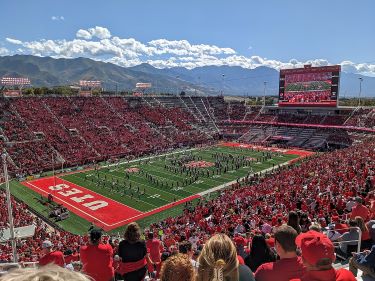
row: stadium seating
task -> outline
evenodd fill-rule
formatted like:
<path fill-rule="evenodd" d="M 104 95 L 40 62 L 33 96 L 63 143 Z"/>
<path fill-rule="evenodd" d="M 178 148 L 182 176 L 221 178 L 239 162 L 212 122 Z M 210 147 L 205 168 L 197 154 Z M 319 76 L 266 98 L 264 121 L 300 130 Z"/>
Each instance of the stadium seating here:
<path fill-rule="evenodd" d="M 218 137 L 220 133 L 223 138 L 234 139 L 239 138 L 243 141 L 254 142 L 263 142 L 272 136 L 283 136 L 274 132 L 278 130 L 276 123 L 281 123 L 279 129 L 286 124 L 300 124 L 352 126 L 362 128 L 373 128 L 375 124 L 375 110 L 366 108 L 360 108 L 353 110 L 342 110 L 339 114 L 327 111 L 318 112 L 314 114 L 310 112 L 292 111 L 263 110 L 256 106 L 247 106 L 241 101 L 227 101 L 222 97 L 174 97 L 164 96 L 142 97 L 115 97 L 98 96 L 94 97 L 37 97 L 0 99 L 0 126 L 3 144 L 10 155 L 12 165 L 11 172 L 26 175 L 49 169 L 53 166 L 75 166 L 116 157 L 138 156 L 181 146 L 189 146 L 207 142 Z M 334 140 L 321 130 L 316 133 L 306 129 L 294 129 L 293 139 L 283 145 L 317 149 L 325 142 Z M 258 125 L 240 124 L 236 122 L 262 122 L 263 129 L 259 131 Z M 266 127 L 268 123 L 274 127 Z M 310 137 L 309 143 L 304 145 Z"/>
<path fill-rule="evenodd" d="M 142 98 L 98 97 L 76 97 L 39 97 L 8 99 L 0 99 L 0 149 L 5 148 L 9 154 L 9 169 L 14 174 L 25 175 L 51 169 L 63 162 L 71 166 L 116 157 L 138 156 L 177 147 L 206 143 L 215 138 L 218 130 L 223 137 L 233 138 L 243 142 L 260 143 L 264 145 L 274 145 L 318 149 L 326 145 L 346 148 L 307 158 L 296 165 L 292 164 L 282 167 L 276 167 L 274 172 L 253 176 L 249 176 L 214 196 L 213 200 L 202 199 L 195 207 L 187 203 L 183 215 L 151 224 L 146 230 L 158 234 L 163 233 L 162 240 L 172 239 L 178 242 L 191 237 L 193 230 L 197 238 L 196 243 L 199 248 L 213 233 L 226 232 L 234 241 L 239 229 L 246 231 L 251 235 L 261 233 L 265 224 L 275 227 L 287 220 L 289 211 L 296 210 L 307 214 L 310 222 L 318 222 L 324 227 L 332 221 L 333 213 L 337 211 L 343 219 L 346 215 L 346 204 L 352 197 L 365 195 L 366 181 L 369 177 L 375 186 L 375 142 L 372 136 L 359 131 L 349 132 L 345 126 L 375 128 L 375 113 L 373 109 L 361 108 L 335 114 L 323 112 L 318 113 L 265 111 L 258 107 L 249 107 L 237 102 L 226 102 L 223 98 L 159 97 Z M 20 262 L 38 262 L 42 241 L 49 238 L 60 251 L 72 250 L 79 251 L 79 246 L 87 243 L 87 237 L 72 234 L 52 227 L 29 211 L 24 203 L 19 202 L 12 197 L 13 210 L 15 226 L 36 225 L 35 236 L 17 244 Z M 4 190 L 0 189 L 0 229 L 7 228 L 7 213 Z M 10 261 L 12 257 L 10 243 L 1 243 L 0 248 L 0 261 Z M 321 127 L 296 126 L 292 124 L 313 124 Z M 338 125 L 339 127 L 323 128 L 327 125 Z M 371 203 L 367 196 L 364 202 Z"/>
<path fill-rule="evenodd" d="M 216 232 L 225 232 L 233 238 L 235 229 L 240 225 L 248 225 L 254 233 L 261 232 L 263 224 L 267 222 L 273 227 L 278 224 L 278 219 L 286 221 L 289 211 L 299 209 L 308 214 L 310 221 L 319 221 L 322 226 L 328 225 L 334 207 L 340 214 L 344 214 L 344 209 L 348 200 L 355 196 L 362 194 L 363 189 L 357 189 L 356 185 L 364 187 L 367 178 L 375 168 L 375 142 L 371 140 L 342 150 L 338 150 L 305 160 L 299 165 L 293 165 L 279 168 L 271 175 L 263 177 L 256 176 L 248 177 L 238 184 L 233 184 L 232 188 L 221 192 L 217 198 L 211 201 L 202 201 L 193 209 L 188 206 L 182 216 L 167 219 L 159 223 L 155 223 L 150 226 L 149 230 L 159 234 L 161 230 L 168 234 L 165 239 L 172 237 L 178 242 L 184 237 L 189 238 L 191 229 L 195 229 L 195 233 L 198 238 L 198 245 L 203 243 L 208 237 Z M 21 261 L 37 261 L 41 242 L 47 238 L 53 242 L 57 248 L 63 251 L 67 249 L 78 250 L 79 246 L 87 243 L 87 237 L 83 237 L 56 230 L 52 231 L 44 222 L 31 214 L 23 203 L 12 200 L 16 227 L 33 223 L 38 227 L 35 236 L 17 246 Z M 3 227 L 6 223 L 7 212 L 5 206 L 5 191 L 0 191 L 0 223 Z M 0 249 L 0 260 L 6 261 L 11 259 L 11 253 L 9 244 L 1 244 Z M 313 206 L 309 203 L 314 201 L 319 203 Z M 375 185 L 375 178 L 373 174 L 372 181 Z"/>
<path fill-rule="evenodd" d="M 40 97 L 42 98 L 30 97 L 14 99 L 0 98 L 1 119 L 1 130 L 3 141 L 14 165 L 11 171 L 17 171 L 18 174 L 31 174 L 50 169 L 63 162 L 65 166 L 72 166 L 99 161 L 113 157 L 125 157 L 131 155 L 137 156 L 182 145 L 192 145 L 207 142 L 212 136 L 193 124 L 195 119 L 189 111 L 178 107 L 167 108 L 157 101 L 157 106 L 151 107 L 147 101 L 132 108 L 126 99 L 118 97 Z"/>

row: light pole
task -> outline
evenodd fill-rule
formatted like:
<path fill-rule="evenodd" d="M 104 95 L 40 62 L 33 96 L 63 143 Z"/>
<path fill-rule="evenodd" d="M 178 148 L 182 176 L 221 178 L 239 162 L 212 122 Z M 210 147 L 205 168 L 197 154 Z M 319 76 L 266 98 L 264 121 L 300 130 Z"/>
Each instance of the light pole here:
<path fill-rule="evenodd" d="M 222 90 L 221 95 L 224 96 L 224 82 L 225 74 L 222 74 Z"/>
<path fill-rule="evenodd" d="M 14 231 L 14 227 L 12 210 L 12 206 L 10 194 L 9 181 L 7 166 L 7 154 L 4 149 L 2 155 L 3 165 L 5 182 L 6 190 L 7 206 L 8 212 L 8 216 L 10 232 L 10 237 L 12 249 L 13 257 L 13 262 L 15 263 L 19 262 L 18 261 L 15 236 Z"/>
<path fill-rule="evenodd" d="M 265 107 L 266 103 L 266 87 L 267 83 L 268 82 L 264 81 L 264 88 L 263 103 L 263 107 Z"/>
<path fill-rule="evenodd" d="M 361 85 L 363 80 L 363 77 L 359 77 L 359 94 L 358 103 L 358 107 L 362 106 L 361 105 L 361 87 L 362 89 Z"/>
<path fill-rule="evenodd" d="M 177 95 L 181 94 L 179 92 L 180 87 L 179 86 L 179 81 L 177 83 Z M 176 77 L 176 78 L 178 81 L 180 77 L 178 74 Z"/>

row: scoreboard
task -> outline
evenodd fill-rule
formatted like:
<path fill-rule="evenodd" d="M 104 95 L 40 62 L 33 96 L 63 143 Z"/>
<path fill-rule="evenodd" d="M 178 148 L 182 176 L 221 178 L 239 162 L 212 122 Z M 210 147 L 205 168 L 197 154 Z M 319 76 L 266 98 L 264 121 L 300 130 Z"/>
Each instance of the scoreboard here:
<path fill-rule="evenodd" d="M 278 106 L 283 107 L 313 107 L 337 107 L 341 66 L 340 65 L 319 67 L 312 67 L 307 64 L 304 68 L 290 69 L 284 69 L 280 71 L 279 88 L 279 101 Z"/>

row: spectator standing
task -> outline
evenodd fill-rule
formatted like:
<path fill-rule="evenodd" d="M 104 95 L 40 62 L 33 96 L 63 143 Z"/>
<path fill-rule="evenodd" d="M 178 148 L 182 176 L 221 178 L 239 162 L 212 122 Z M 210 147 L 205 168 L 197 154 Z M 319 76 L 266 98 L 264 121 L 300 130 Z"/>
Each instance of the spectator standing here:
<path fill-rule="evenodd" d="M 88 275 L 96 281 L 107 281 L 112 280 L 114 276 L 113 259 L 113 250 L 110 244 L 102 244 L 102 233 L 100 229 L 92 229 L 90 233 L 89 240 L 89 244 L 81 247 L 80 252 L 81 261 L 83 266 L 82 271 Z"/>
<path fill-rule="evenodd" d="M 350 218 L 354 220 L 356 216 L 361 216 L 366 223 L 369 219 L 370 217 L 370 212 L 368 208 L 362 204 L 363 202 L 362 198 L 360 197 L 356 197 L 355 199 L 356 205 L 352 207 Z"/>
<path fill-rule="evenodd" d="M 51 241 L 49 240 L 45 240 L 42 244 L 42 250 L 41 252 L 42 256 L 39 260 L 39 265 L 42 266 L 49 264 L 55 264 L 61 267 L 64 267 L 65 263 L 64 256 L 62 252 L 57 250 L 53 251 L 53 245 Z"/>
<path fill-rule="evenodd" d="M 141 239 L 141 234 L 139 225 L 134 222 L 128 225 L 126 230 L 124 234 L 124 240 L 120 242 L 118 252 L 118 254 L 122 261 L 119 272 L 126 281 L 140 281 L 144 279 L 147 269 L 147 262 L 152 265 L 154 265 L 149 256 L 146 245 L 145 241 Z"/>
<path fill-rule="evenodd" d="M 288 281 L 292 278 L 297 278 L 301 277 L 305 273 L 303 263 L 301 258 L 297 256 L 296 250 L 297 248 L 295 241 L 298 234 L 294 228 L 287 225 L 283 225 L 276 229 L 275 236 L 275 247 L 276 251 L 280 258 L 281 259 L 275 262 L 266 263 L 258 267 L 257 271 L 255 273 L 255 277 L 257 281 L 271 281 L 275 280 L 282 281 Z"/>
<path fill-rule="evenodd" d="M 162 254 L 164 248 L 162 243 L 159 239 L 155 238 L 154 239 L 154 234 L 153 232 L 149 232 L 147 237 L 148 239 L 146 242 L 146 247 L 148 252 L 150 256 L 151 261 L 156 265 L 156 271 L 158 272 L 160 271 L 161 259 L 161 252 Z M 148 271 L 153 273 L 154 269 L 152 265 L 153 264 L 149 264 Z"/>

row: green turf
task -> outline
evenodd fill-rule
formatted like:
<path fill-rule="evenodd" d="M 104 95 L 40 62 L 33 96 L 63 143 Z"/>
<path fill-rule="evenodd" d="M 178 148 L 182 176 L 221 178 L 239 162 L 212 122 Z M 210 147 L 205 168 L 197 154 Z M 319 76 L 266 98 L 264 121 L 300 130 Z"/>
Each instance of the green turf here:
<path fill-rule="evenodd" d="M 176 199 L 179 200 L 241 177 L 246 176 L 249 171 L 250 167 L 242 167 L 237 170 L 231 170 L 220 175 L 200 176 L 198 181 L 184 186 L 182 183 L 183 179 L 188 178 L 185 174 L 175 173 L 165 169 L 164 166 L 169 161 L 162 157 L 148 161 L 138 161 L 122 165 L 103 168 L 97 173 L 94 171 L 85 172 L 68 175 L 63 177 L 64 179 L 94 191 L 143 212 L 148 211 L 172 202 Z M 256 158 L 262 156 L 262 152 L 258 152 L 245 149 L 241 150 L 237 148 L 223 147 L 215 147 L 207 149 L 192 152 L 192 154 L 201 156 L 203 160 L 210 162 L 216 162 L 211 155 L 216 152 L 227 154 L 240 155 Z M 278 155 L 264 162 L 258 163 L 254 163 L 251 165 L 253 172 L 258 172 L 278 164 L 294 159 L 296 155 Z M 150 182 L 145 176 L 140 173 L 129 173 L 130 179 L 125 179 L 125 168 L 135 167 L 139 168 L 153 176 L 161 182 L 172 184 L 173 182 L 173 187 L 164 187 Z M 112 182 L 115 182 L 115 186 L 119 186 L 118 190 L 112 188 Z M 146 195 L 141 195 L 137 192 L 139 187 L 140 192 L 146 191 Z M 214 167 L 199 169 L 213 171 Z M 98 175 L 100 179 L 105 184 L 98 184 Z M 122 194 L 125 189 L 126 194 Z M 119 180 L 119 185 L 116 184 Z M 131 183 L 131 190 L 129 187 Z"/>
<path fill-rule="evenodd" d="M 23 185 L 16 181 L 10 181 L 10 188 L 12 195 L 24 202 L 31 208 L 45 217 L 49 218 L 48 217 L 50 210 L 39 202 L 40 195 L 29 188 Z M 55 223 L 62 228 L 76 234 L 82 234 L 86 232 L 89 227 L 89 222 L 71 212 L 69 218 L 63 221 Z"/>
<path fill-rule="evenodd" d="M 67 175 L 62 177 L 64 179 L 84 187 L 136 209 L 145 212 L 198 193 L 247 175 L 251 170 L 255 173 L 285 162 L 297 158 L 297 155 L 278 154 L 273 153 L 272 158 L 263 162 L 253 163 L 248 167 L 241 167 L 237 170 L 234 169 L 220 175 L 200 176 L 197 181 L 191 184 L 182 184 L 183 179 L 188 178 L 185 174 L 175 173 L 164 168 L 164 164 L 170 164 L 170 158 L 177 157 L 181 157 L 184 153 L 181 152 L 177 154 L 168 156 L 166 160 L 164 156 L 148 160 L 140 160 L 129 163 L 107 167 L 102 167 L 99 172 L 91 171 Z M 243 149 L 217 146 L 185 153 L 187 154 L 191 153 L 200 157 L 203 161 L 216 162 L 211 155 L 217 152 L 226 155 L 243 155 L 247 157 L 258 158 L 262 157 L 262 152 L 254 151 L 247 149 Z M 49 211 L 35 199 L 40 196 L 29 188 L 25 187 L 17 182 L 11 182 L 11 188 L 12 194 L 18 198 L 24 201 L 35 210 L 47 217 Z M 89 222 L 72 213 L 68 219 L 57 223 L 63 228 L 73 233 L 80 234 L 85 233 L 90 226 Z M 175 216 L 182 213 L 183 204 L 137 221 L 144 227 L 170 216 Z M 125 177 L 125 168 L 136 167 L 146 172 L 159 181 L 159 184 L 151 183 L 143 173 L 128 173 L 129 179 Z M 173 187 L 161 187 L 161 182 L 173 184 Z M 122 232 L 125 227 L 121 227 L 111 231 L 113 233 Z M 202 170 L 215 171 L 214 167 L 199 169 Z M 97 175 L 105 184 L 98 184 Z M 115 182 L 115 188 L 112 188 L 112 182 Z M 128 188 L 131 182 L 131 189 Z M 145 195 L 140 194 L 145 191 Z M 137 192 L 139 187 L 140 192 Z M 125 188 L 126 194 L 123 191 Z"/>

